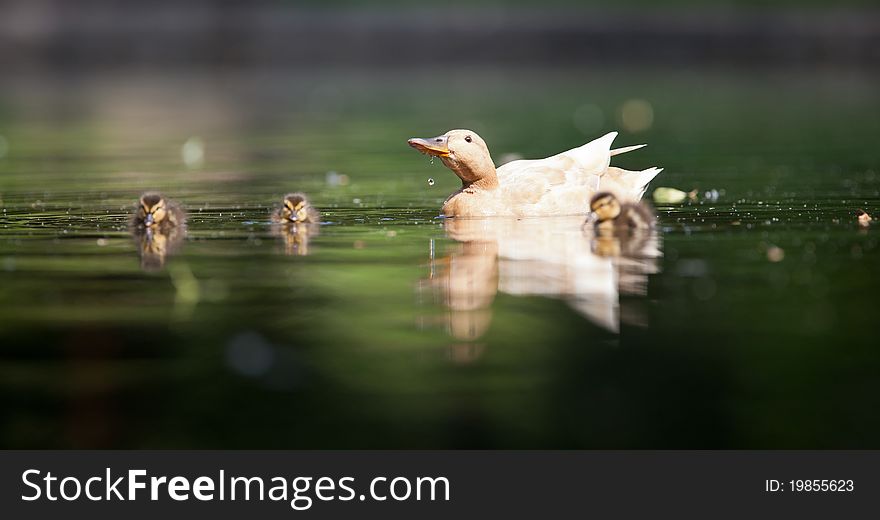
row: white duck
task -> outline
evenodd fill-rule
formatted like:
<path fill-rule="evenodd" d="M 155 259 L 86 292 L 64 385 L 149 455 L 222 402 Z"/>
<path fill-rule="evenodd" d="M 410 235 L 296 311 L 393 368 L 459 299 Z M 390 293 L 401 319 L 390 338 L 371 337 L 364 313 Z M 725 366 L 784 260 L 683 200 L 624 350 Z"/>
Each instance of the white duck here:
<path fill-rule="evenodd" d="M 623 201 L 638 201 L 644 193 L 649 182 L 662 170 L 656 167 L 640 171 L 629 171 L 610 166 L 610 157 L 643 147 L 639 145 L 612 150 L 611 145 L 618 132 L 613 132 L 581 146 L 544 159 L 532 160 L 517 160 L 496 168 L 484 140 L 472 130 L 456 129 L 434 138 L 413 138 L 408 140 L 409 145 L 424 153 L 436 156 L 462 180 L 462 188 L 448 197 L 442 208 L 443 215 L 453 217 L 582 215 L 588 212 L 591 197 L 600 190 L 610 192 Z"/>

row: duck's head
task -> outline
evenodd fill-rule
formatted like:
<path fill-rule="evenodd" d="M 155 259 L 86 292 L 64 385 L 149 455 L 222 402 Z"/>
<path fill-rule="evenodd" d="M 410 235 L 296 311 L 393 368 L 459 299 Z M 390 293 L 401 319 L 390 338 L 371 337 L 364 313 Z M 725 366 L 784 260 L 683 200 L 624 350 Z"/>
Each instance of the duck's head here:
<path fill-rule="evenodd" d="M 150 192 L 143 194 L 140 198 L 137 213 L 138 220 L 143 223 L 144 227 L 149 228 L 157 226 L 166 219 L 168 215 L 168 211 L 165 198 L 161 194 L 154 192 Z"/>
<path fill-rule="evenodd" d="M 286 195 L 283 200 L 283 205 L 281 209 L 281 215 L 284 221 L 288 221 L 293 223 L 300 222 L 305 222 L 309 221 L 309 211 L 310 203 L 305 195 L 301 193 L 291 193 Z"/>
<path fill-rule="evenodd" d="M 597 222 L 603 222 L 615 219 L 621 214 L 621 206 L 616 196 L 609 192 L 599 192 L 594 195 L 591 200 L 590 205 L 591 210 L 594 214 Z"/>
<path fill-rule="evenodd" d="M 431 138 L 412 138 L 408 140 L 408 144 L 422 153 L 438 157 L 449 168 L 466 184 L 471 184 L 486 178 L 495 178 L 495 167 L 485 141 L 476 133 L 470 130 L 462 129 L 456 129 L 439 136 Z"/>

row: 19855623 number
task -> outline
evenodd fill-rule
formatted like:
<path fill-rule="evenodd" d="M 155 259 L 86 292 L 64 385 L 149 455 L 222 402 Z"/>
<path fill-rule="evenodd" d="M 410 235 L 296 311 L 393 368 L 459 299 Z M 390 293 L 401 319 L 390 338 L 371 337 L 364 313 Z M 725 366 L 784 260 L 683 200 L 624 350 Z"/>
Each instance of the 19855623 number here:
<path fill-rule="evenodd" d="M 812 480 L 789 480 L 789 487 L 790 491 L 801 492 L 850 492 L 854 491 L 854 480 L 824 480 L 814 479 Z"/>

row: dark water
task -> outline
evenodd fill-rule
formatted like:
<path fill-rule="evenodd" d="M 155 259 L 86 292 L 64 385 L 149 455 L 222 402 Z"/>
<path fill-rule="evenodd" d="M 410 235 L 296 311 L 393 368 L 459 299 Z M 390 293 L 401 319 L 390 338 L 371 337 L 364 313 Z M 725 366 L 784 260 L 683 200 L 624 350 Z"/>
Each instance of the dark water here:
<path fill-rule="evenodd" d="M 834 73 L 640 71 L 502 70 L 426 70 L 278 75 L 5 79 L 0 94 L 0 443 L 1 447 L 436 448 L 877 448 L 880 437 L 880 355 L 876 348 L 878 229 L 859 229 L 854 210 L 880 213 L 880 119 L 875 77 Z M 470 127 L 486 138 L 498 163 L 507 153 L 541 158 L 619 129 L 618 146 L 647 142 L 650 147 L 613 160 L 626 168 L 665 167 L 653 185 L 700 191 L 697 201 L 658 207 L 661 233 L 628 258 L 595 255 L 596 245 L 568 219 L 528 219 L 518 224 L 453 229 L 436 215 L 444 197 L 456 188 L 454 175 L 406 147 L 405 138 Z M 190 214 L 187 236 L 175 254 L 146 267 L 126 226 L 138 194 L 147 189 L 159 189 L 184 205 Z M 319 232 L 311 236 L 277 235 L 269 224 L 269 212 L 286 191 L 306 190 L 323 213 Z"/>

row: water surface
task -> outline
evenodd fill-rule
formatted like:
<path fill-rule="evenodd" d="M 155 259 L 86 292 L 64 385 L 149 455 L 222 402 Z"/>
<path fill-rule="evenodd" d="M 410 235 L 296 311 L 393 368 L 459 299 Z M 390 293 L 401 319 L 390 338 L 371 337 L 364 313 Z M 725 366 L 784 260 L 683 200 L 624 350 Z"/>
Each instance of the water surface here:
<path fill-rule="evenodd" d="M 258 73 L 216 77 L 5 78 L 0 94 L 0 442 L 3 447 L 246 448 L 877 448 L 880 356 L 875 348 L 878 230 L 858 228 L 854 211 L 880 212 L 876 78 L 858 75 L 745 72 L 518 70 L 482 71 L 323 71 L 309 75 Z M 406 147 L 406 138 L 469 127 L 487 139 L 495 159 L 545 157 L 617 129 L 619 146 L 647 142 L 650 147 L 614 160 L 625 168 L 665 167 L 653 185 L 699 190 L 698 201 L 657 207 L 661 224 L 650 253 L 627 259 L 602 257 L 576 224 L 548 219 L 509 229 L 451 230 L 437 210 L 457 184 L 454 175 Z M 146 189 L 160 189 L 188 208 L 188 233 L 177 253 L 146 269 L 127 225 L 136 197 Z M 302 241 L 274 233 L 268 218 L 275 202 L 291 190 L 307 191 L 323 214 L 319 232 Z"/>

